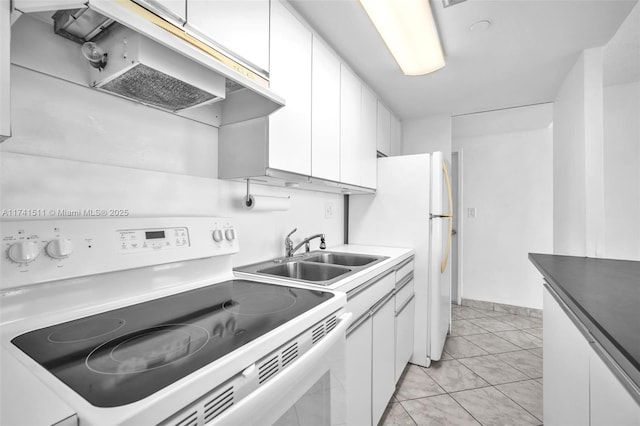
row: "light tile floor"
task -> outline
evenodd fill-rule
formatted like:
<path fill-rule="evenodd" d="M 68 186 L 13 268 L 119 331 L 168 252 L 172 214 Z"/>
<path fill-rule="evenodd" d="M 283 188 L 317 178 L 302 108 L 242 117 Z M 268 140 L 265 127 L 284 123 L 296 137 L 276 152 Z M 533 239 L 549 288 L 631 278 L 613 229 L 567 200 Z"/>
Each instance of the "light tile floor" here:
<path fill-rule="evenodd" d="M 452 305 L 452 331 L 445 344 L 442 360 L 433 363 L 428 369 L 410 364 L 406 368 L 394 394 L 380 423 L 385 426 L 446 425 L 510 425 L 542 425 L 542 319 L 514 315 L 474 308 Z"/>

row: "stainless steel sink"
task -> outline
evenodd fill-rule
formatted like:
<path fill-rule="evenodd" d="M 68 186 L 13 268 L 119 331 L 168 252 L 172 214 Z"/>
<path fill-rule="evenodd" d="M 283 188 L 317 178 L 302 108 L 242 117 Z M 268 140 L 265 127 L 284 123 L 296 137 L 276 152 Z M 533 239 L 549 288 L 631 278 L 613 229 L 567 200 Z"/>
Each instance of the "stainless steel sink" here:
<path fill-rule="evenodd" d="M 319 255 L 310 257 L 305 259 L 306 262 L 315 262 L 325 264 L 352 266 L 364 266 L 374 262 L 381 258 L 366 255 L 334 253 L 323 253 Z"/>
<path fill-rule="evenodd" d="M 301 280 L 317 282 L 318 281 L 327 281 L 342 275 L 351 271 L 351 269 L 336 266 L 302 262 L 289 262 L 256 271 L 263 274 L 274 275 Z"/>
<path fill-rule="evenodd" d="M 388 258 L 384 256 L 374 256 L 359 254 L 318 251 L 314 251 L 309 253 L 288 258 L 281 258 L 234 268 L 234 271 L 273 277 L 278 277 L 316 285 L 328 286 L 348 276 L 356 273 Z"/>

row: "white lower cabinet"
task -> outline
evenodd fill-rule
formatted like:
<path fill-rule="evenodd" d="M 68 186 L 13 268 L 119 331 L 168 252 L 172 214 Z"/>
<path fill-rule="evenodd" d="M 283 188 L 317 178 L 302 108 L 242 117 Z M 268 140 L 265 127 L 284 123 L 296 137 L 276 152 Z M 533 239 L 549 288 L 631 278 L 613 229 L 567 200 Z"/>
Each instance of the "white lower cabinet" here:
<path fill-rule="evenodd" d="M 414 339 L 415 305 L 415 298 L 412 294 L 411 298 L 399 307 L 395 315 L 395 383 L 399 380 L 401 375 L 410 359 L 413 354 Z"/>
<path fill-rule="evenodd" d="M 591 425 L 628 426 L 640 424 L 640 394 L 633 397 L 594 349 L 593 339 L 586 330 L 580 330 L 571 318 L 567 308 L 545 287 L 544 295 L 543 362 L 543 373 L 544 379 L 543 390 L 544 424 L 551 426 Z"/>
<path fill-rule="evenodd" d="M 394 294 L 392 292 L 373 309 L 372 322 L 372 401 L 372 416 L 373 424 L 377 424 L 381 418 L 386 406 L 393 394 L 395 389 L 395 348 L 393 344 L 395 340 L 395 325 Z"/>
<path fill-rule="evenodd" d="M 364 425 L 371 425 L 372 411 L 372 401 L 371 397 L 372 381 L 372 359 L 371 355 L 372 339 L 372 320 L 370 316 L 366 316 L 362 322 L 354 324 L 347 335 L 346 344 L 347 356 L 346 354 L 347 406 L 347 424 L 355 426 Z"/>
<path fill-rule="evenodd" d="M 10 137 L 11 132 L 10 119 L 11 108 L 10 101 L 10 53 L 11 25 L 10 19 L 11 5 L 9 1 L 3 0 L 0 3 L 0 142 Z"/>

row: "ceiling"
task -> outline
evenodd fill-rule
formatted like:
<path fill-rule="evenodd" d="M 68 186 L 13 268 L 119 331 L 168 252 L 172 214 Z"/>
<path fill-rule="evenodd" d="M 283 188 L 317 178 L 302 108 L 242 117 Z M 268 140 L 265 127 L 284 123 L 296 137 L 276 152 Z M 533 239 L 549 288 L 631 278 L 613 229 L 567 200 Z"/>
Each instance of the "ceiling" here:
<path fill-rule="evenodd" d="M 610 40 L 638 0 L 471 0 L 446 8 L 437 0 L 431 2 L 445 53 L 446 67 L 433 73 L 422 76 L 404 76 L 357 0 L 289 0 L 293 6 L 325 40 L 329 42 L 363 80 L 373 88 L 390 108 L 403 119 L 442 113 L 456 115 L 553 101 L 559 85 L 583 49 L 604 45 Z M 492 24 L 487 31 L 470 31 L 469 27 L 479 20 L 489 20 Z"/>

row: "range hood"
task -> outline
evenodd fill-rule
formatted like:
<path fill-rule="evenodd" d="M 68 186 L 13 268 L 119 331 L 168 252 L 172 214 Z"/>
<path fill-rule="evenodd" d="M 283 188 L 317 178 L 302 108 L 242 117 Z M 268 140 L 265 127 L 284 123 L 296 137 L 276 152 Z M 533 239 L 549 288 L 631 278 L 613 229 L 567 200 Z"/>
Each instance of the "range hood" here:
<path fill-rule="evenodd" d="M 220 119 L 218 126 L 266 116 L 284 105 L 284 100 L 269 90 L 265 77 L 249 69 L 212 47 L 186 33 L 184 29 L 162 18 L 130 0 L 59 0 L 55 1 L 13 0 L 16 13 L 37 13 L 50 12 L 58 34 L 79 43 L 90 40 L 97 42 L 108 55 L 107 65 L 103 69 L 92 68 L 87 64 L 89 77 L 88 85 L 102 91 L 175 113 L 195 110 L 204 105 L 219 103 Z M 83 16 L 82 27 L 72 22 Z M 96 23 L 95 28 L 91 28 L 91 23 Z M 50 10 L 53 4 L 56 9 Z"/>

